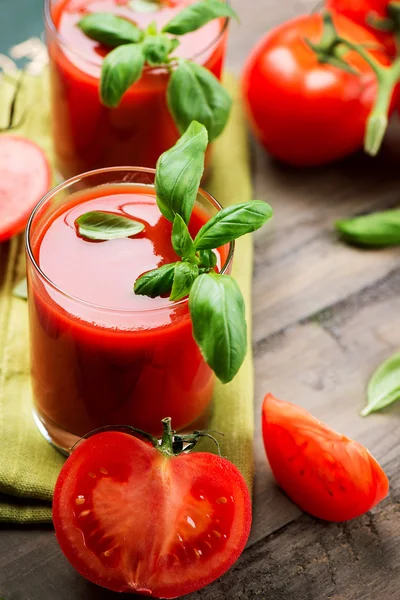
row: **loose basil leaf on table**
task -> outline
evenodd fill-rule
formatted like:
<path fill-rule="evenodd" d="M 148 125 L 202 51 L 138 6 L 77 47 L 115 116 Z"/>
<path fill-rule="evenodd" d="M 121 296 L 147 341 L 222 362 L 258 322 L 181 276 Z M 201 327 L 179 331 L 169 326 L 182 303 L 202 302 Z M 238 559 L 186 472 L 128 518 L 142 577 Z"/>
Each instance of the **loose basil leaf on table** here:
<path fill-rule="evenodd" d="M 335 227 L 345 241 L 356 245 L 374 247 L 387 247 L 400 244 L 400 209 L 393 209 L 385 211 L 338 221 L 335 223 Z"/>
<path fill-rule="evenodd" d="M 180 44 L 179 40 L 171 38 L 164 34 L 159 34 L 155 35 L 148 35 L 143 39 L 142 48 L 145 59 L 150 66 L 162 65 L 168 62 L 169 54 L 175 50 Z"/>
<path fill-rule="evenodd" d="M 186 224 L 180 215 L 176 213 L 173 225 L 172 234 L 172 244 L 175 251 L 181 258 L 188 258 L 194 256 L 195 252 L 195 248 L 190 233 Z"/>
<path fill-rule="evenodd" d="M 204 168 L 205 153 L 208 142 L 206 129 L 200 123 L 192 122 L 186 131 L 173 147 L 161 155 L 157 162 L 156 169 L 155 185 L 158 206 L 161 212 L 169 221 L 174 222 L 175 215 L 179 214 L 186 224 L 188 223 L 196 200 L 199 187 Z"/>
<path fill-rule="evenodd" d="M 373 412 L 380 410 L 400 400 L 400 353 L 397 353 L 388 359 L 380 365 L 371 378 L 367 390 L 367 405 L 361 412 L 361 416 L 366 416 Z"/>
<path fill-rule="evenodd" d="M 111 51 L 104 59 L 102 66 L 100 85 L 100 95 L 102 103 L 110 108 L 118 106 L 125 92 L 129 89 L 132 84 L 140 78 L 143 70 L 145 59 L 141 45 L 137 44 L 127 44 L 118 47 Z"/>
<path fill-rule="evenodd" d="M 114 239 L 130 237 L 139 233 L 145 229 L 144 224 L 128 217 L 111 213 L 99 211 L 92 211 L 84 214 L 76 219 L 75 224 L 78 232 L 80 236 L 88 240 L 103 241 Z"/>
<path fill-rule="evenodd" d="M 190 123 L 195 120 L 204 125 L 208 132 L 209 141 L 211 142 L 221 134 L 228 120 L 232 105 L 232 100 L 229 94 L 214 75 L 207 69 L 191 61 L 181 60 L 178 67 L 172 73 L 167 90 L 167 98 L 169 109 L 181 133 L 186 130 Z"/>
<path fill-rule="evenodd" d="M 146 295 L 152 298 L 169 294 L 171 293 L 175 271 L 175 265 L 179 264 L 181 263 L 170 263 L 172 264 L 167 264 L 143 274 L 136 281 L 134 285 L 134 292 L 138 295 Z"/>
<path fill-rule="evenodd" d="M 25 300 L 27 300 L 28 295 L 27 286 L 27 282 L 26 278 L 24 278 L 15 286 L 12 292 L 15 297 Z"/>
<path fill-rule="evenodd" d="M 86 14 L 78 23 L 78 27 L 90 38 L 105 45 L 112 47 L 116 47 L 122 45 L 141 41 L 143 34 L 139 28 L 133 23 L 123 18 L 110 13 L 99 13 Z"/>
<path fill-rule="evenodd" d="M 224 384 L 231 381 L 238 371 L 244 360 L 247 349 L 247 327 L 245 317 L 245 304 L 238 284 L 232 277 L 215 273 L 201 274 L 195 281 L 189 294 L 189 307 L 193 328 L 193 334 L 205 360 Z"/>
<path fill-rule="evenodd" d="M 258 229 L 268 220 L 272 217 L 272 209 L 268 204 L 262 201 L 251 201 L 240 204 L 233 205 L 223 209 L 210 219 L 199 231 L 195 238 L 194 243 L 196 250 L 202 249 L 203 250 L 213 249 L 232 241 L 244 235 L 252 232 Z"/>
<path fill-rule="evenodd" d="M 186 7 L 181 11 L 170 21 L 163 27 L 162 31 L 168 33 L 176 35 L 183 35 L 198 29 L 214 19 L 222 17 L 238 19 L 238 15 L 231 7 L 228 3 L 220 0 L 205 0 L 192 4 Z"/>
<path fill-rule="evenodd" d="M 199 274 L 197 265 L 187 262 L 178 262 L 175 266 L 174 278 L 170 298 L 171 301 L 177 301 L 189 295 L 192 286 Z"/>

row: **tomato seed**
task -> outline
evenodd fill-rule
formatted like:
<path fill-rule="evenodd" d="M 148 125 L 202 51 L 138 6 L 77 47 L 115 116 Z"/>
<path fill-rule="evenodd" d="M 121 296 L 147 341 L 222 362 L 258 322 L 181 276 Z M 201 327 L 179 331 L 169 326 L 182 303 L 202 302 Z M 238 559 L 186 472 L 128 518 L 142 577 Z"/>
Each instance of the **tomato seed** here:
<path fill-rule="evenodd" d="M 79 517 L 85 517 L 89 515 L 91 511 L 89 510 L 86 510 L 82 511 L 79 515 Z"/>
<path fill-rule="evenodd" d="M 88 473 L 89 477 L 94 478 L 96 478 L 96 474 L 92 472 L 90 472 Z"/>
<path fill-rule="evenodd" d="M 108 558 L 109 557 L 112 555 L 114 549 L 112 548 L 107 550 L 103 553 L 104 556 Z"/>
<path fill-rule="evenodd" d="M 85 503 L 85 499 L 83 495 L 82 497 L 81 495 L 76 498 L 75 502 L 77 505 L 81 505 Z"/>
<path fill-rule="evenodd" d="M 217 538 L 220 538 L 221 536 L 220 532 L 216 531 L 218 530 L 214 530 L 212 531 L 213 535 Z"/>
<path fill-rule="evenodd" d="M 208 548 L 212 549 L 212 548 L 211 544 L 207 541 L 204 541 L 204 543 Z"/>
<path fill-rule="evenodd" d="M 108 471 L 104 468 L 100 468 L 100 472 L 105 475 L 108 475 Z"/>
<path fill-rule="evenodd" d="M 226 504 L 227 502 L 227 498 L 225 497 L 221 497 L 216 500 L 216 502 L 219 504 Z"/>

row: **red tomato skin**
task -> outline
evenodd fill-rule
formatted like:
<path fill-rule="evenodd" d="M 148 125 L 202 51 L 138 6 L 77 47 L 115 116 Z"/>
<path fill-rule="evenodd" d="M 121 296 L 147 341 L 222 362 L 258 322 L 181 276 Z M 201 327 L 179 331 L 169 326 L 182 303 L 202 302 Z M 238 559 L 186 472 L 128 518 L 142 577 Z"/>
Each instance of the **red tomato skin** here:
<path fill-rule="evenodd" d="M 114 431 L 95 435 L 80 444 L 66 462 L 57 481 L 53 502 L 53 519 L 57 539 L 63 553 L 77 571 L 91 582 L 117 592 L 132 593 L 161 598 L 175 598 L 195 591 L 207 585 L 219 577 L 238 559 L 247 541 L 251 526 L 251 500 L 245 481 L 236 467 L 228 461 L 210 453 L 200 452 L 167 458 L 149 444 L 127 434 Z M 96 496 L 109 511 L 101 516 L 97 514 L 92 501 Z M 221 549 L 219 554 L 213 554 L 207 541 Z M 166 556 L 154 558 L 155 551 L 161 547 Z M 105 557 L 104 550 L 116 546 L 110 557 Z M 168 563 L 172 556 L 178 558 L 177 567 Z M 231 524 L 230 535 L 225 539 L 224 528 Z M 129 548 L 127 553 L 118 545 L 122 540 Z M 200 490 L 205 492 L 199 506 L 197 496 Z M 176 527 L 184 539 L 185 546 L 178 540 Z M 188 525 L 190 514 L 198 529 Z M 220 532 L 211 529 L 211 538 L 208 532 L 209 522 Z M 76 503 L 82 495 L 86 498 L 84 505 Z M 226 522 L 221 515 L 231 515 Z M 209 502 L 214 493 L 216 503 Z M 218 511 L 219 521 L 214 518 Z M 129 482 L 136 484 L 130 488 Z"/>
<path fill-rule="evenodd" d="M 334 161 L 362 148 L 366 122 L 376 96 L 376 77 L 368 65 L 354 52 L 348 52 L 347 61 L 362 74 L 353 75 L 333 66 L 319 64 L 314 52 L 306 45 L 305 37 L 315 43 L 320 40 L 323 27 L 321 15 L 316 14 L 297 18 L 287 22 L 267 34 L 252 51 L 246 63 L 242 78 L 242 88 L 249 119 L 254 133 L 268 152 L 281 161 L 296 166 L 316 166 Z M 370 33 L 341 15 L 334 15 L 334 22 L 339 33 L 355 42 L 376 43 L 376 38 Z M 389 60 L 383 51 L 371 50 L 371 54 L 382 64 L 389 64 Z"/>
<path fill-rule="evenodd" d="M 29 139 L 13 134 L 1 134 L 0 139 L 0 156 L 2 151 L 10 142 L 13 144 L 17 143 L 21 145 L 21 152 L 19 156 L 19 160 L 23 168 L 27 167 L 28 179 L 32 174 L 32 177 L 39 175 L 42 180 L 39 192 L 33 197 L 29 203 L 22 211 L 17 198 L 13 197 L 8 188 L 7 173 L 7 160 L 2 160 L 0 166 L 0 243 L 7 240 L 23 231 L 33 209 L 43 196 L 47 193 L 51 186 L 52 177 L 51 168 L 43 151 L 36 143 Z M 7 200 L 10 204 L 14 201 L 17 211 L 15 216 L 11 221 L 7 218 L 6 225 L 1 217 L 2 213 L 1 198 L 2 194 L 10 196 Z M 30 174 L 28 169 L 32 168 L 32 164 L 28 161 L 24 162 L 23 146 L 27 147 L 34 152 L 38 161 L 37 167 L 41 168 L 41 173 L 36 173 Z M 29 193 L 29 189 L 23 187 L 25 182 L 18 181 L 21 187 L 25 196 Z"/>
<path fill-rule="evenodd" d="M 384 499 L 388 493 L 389 483 L 386 475 L 374 457 L 360 444 L 336 432 L 316 419 L 304 409 L 296 405 L 276 399 L 272 394 L 267 394 L 264 400 L 262 411 L 262 421 L 264 444 L 269 463 L 276 481 L 291 499 L 304 511 L 320 519 L 336 522 L 346 521 L 362 515 Z"/>
<path fill-rule="evenodd" d="M 394 57 L 396 53 L 396 48 L 394 38 L 390 33 L 379 30 L 369 25 L 368 20 L 369 17 L 382 18 L 387 18 L 387 7 L 390 0 L 327 0 L 326 7 L 328 10 L 332 10 L 343 15 L 354 22 L 362 26 L 373 34 L 381 42 L 389 56 Z"/>

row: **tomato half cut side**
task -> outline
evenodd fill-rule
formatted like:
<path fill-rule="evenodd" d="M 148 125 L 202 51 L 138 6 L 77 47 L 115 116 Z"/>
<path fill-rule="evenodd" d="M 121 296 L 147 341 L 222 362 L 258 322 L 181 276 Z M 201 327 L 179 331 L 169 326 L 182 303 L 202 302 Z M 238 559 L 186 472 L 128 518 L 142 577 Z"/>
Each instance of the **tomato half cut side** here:
<path fill-rule="evenodd" d="M 208 584 L 220 576 L 237 560 L 248 538 L 251 522 L 251 502 L 245 481 L 236 467 L 227 460 L 208 453 L 181 454 L 173 457 L 163 455 L 159 450 L 127 433 L 113 431 L 97 434 L 82 442 L 67 460 L 57 482 L 53 505 L 53 518 L 57 539 L 64 554 L 77 571 L 92 582 L 117 592 L 128 592 L 163 598 L 174 598 L 194 591 Z"/>
<path fill-rule="evenodd" d="M 17 234 L 22 232 L 34 207 L 47 192 L 51 186 L 51 169 L 43 151 L 32 141 L 16 135 L 2 134 L 0 138 L 0 242 L 4 241 Z"/>
<path fill-rule="evenodd" d="M 304 409 L 296 405 L 276 399 L 269 393 L 264 400 L 262 412 L 262 422 L 264 443 L 268 459 L 276 481 L 293 501 L 297 505 L 306 512 L 320 519 L 337 522 L 350 520 L 361 515 L 376 505 L 388 494 L 388 478 L 378 463 L 365 447 L 330 428 L 316 419 Z"/>

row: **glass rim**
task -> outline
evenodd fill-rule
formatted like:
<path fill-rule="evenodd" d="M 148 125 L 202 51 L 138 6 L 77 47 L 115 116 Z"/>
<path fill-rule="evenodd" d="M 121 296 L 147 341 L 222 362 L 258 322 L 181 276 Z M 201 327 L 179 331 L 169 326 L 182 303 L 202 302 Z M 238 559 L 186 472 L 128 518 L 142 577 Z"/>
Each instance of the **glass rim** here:
<path fill-rule="evenodd" d="M 40 267 L 34 255 L 31 243 L 31 232 L 34 219 L 41 208 L 56 195 L 76 183 L 90 177 L 107 173 L 128 172 L 126 171 L 146 173 L 155 175 L 156 171 L 155 169 L 143 167 L 128 167 L 113 167 L 103 168 L 85 172 L 64 181 L 47 192 L 36 205 L 31 213 L 26 226 L 25 235 L 25 244 L 26 252 L 30 262 L 38 275 L 43 280 L 54 290 L 62 296 L 79 304 L 99 310 L 111 313 L 126 314 L 128 315 L 161 311 L 172 310 L 188 303 L 188 297 L 173 302 L 169 301 L 165 304 L 156 307 L 136 309 L 125 309 L 113 308 L 100 305 L 87 301 L 65 291 L 52 281 Z M 220 270 L 220 274 L 225 274 L 230 267 L 233 259 L 235 246 L 235 241 L 229 242 L 229 250 L 225 261 Z M 219 212 L 223 208 L 219 202 L 208 192 L 199 187 L 199 195 L 201 196 Z M 150 184 L 153 189 L 155 184 Z"/>
<path fill-rule="evenodd" d="M 101 63 L 94 62 L 86 53 L 77 51 L 72 45 L 69 40 L 62 35 L 56 27 L 51 14 L 51 0 L 44 0 L 43 10 L 45 25 L 48 26 L 52 34 L 60 43 L 63 46 L 71 52 L 88 63 L 101 68 Z M 230 21 L 230 17 L 226 17 L 223 25 L 217 36 L 204 48 L 192 56 L 188 57 L 189 60 L 193 60 L 199 57 L 208 50 L 218 43 L 226 31 Z M 166 71 L 167 69 L 165 65 L 151 66 L 145 64 L 144 71 L 147 72 L 154 72 L 162 70 Z M 229 6 L 232 0 L 225 0 Z"/>

